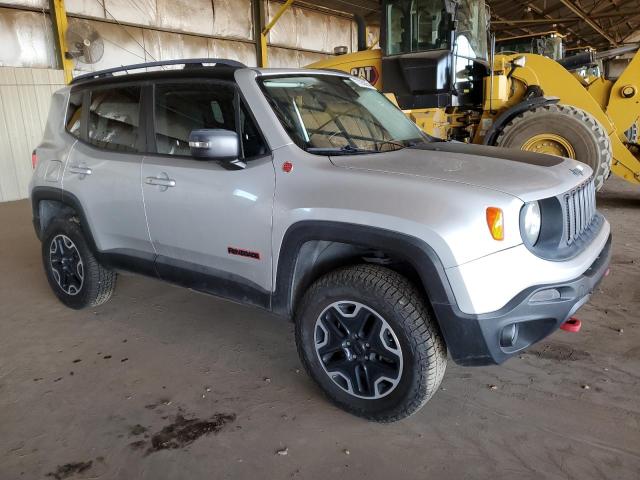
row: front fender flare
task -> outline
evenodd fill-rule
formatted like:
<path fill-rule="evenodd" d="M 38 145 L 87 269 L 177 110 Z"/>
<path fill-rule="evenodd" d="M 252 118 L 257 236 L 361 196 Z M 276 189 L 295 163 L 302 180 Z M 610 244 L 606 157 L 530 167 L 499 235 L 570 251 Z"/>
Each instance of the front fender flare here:
<path fill-rule="evenodd" d="M 294 273 L 300 249 L 305 242 L 321 240 L 339 242 L 362 247 L 382 250 L 410 264 L 418 273 L 430 302 L 434 304 L 455 304 L 454 296 L 442 263 L 436 252 L 427 243 L 416 237 L 377 227 L 340 222 L 310 220 L 298 222 L 290 226 L 284 235 L 277 264 L 275 290 L 272 297 L 271 309 L 276 313 L 291 318 L 294 313 L 295 303 L 293 288 Z"/>

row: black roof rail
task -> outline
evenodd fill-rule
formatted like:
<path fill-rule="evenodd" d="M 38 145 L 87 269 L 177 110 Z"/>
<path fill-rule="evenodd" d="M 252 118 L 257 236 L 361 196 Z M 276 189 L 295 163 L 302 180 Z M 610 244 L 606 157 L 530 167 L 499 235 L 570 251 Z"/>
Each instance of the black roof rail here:
<path fill-rule="evenodd" d="M 206 64 L 211 64 L 222 65 L 239 68 L 247 67 L 242 63 L 234 60 L 218 58 L 196 58 L 194 59 L 180 59 L 150 62 L 128 65 L 92 72 L 75 77 L 70 84 L 74 84 L 82 80 L 87 80 L 113 76 L 114 73 L 123 72 L 140 69 L 154 67 L 159 67 L 171 65 L 177 65 L 184 64 L 185 68 L 202 67 Z"/>

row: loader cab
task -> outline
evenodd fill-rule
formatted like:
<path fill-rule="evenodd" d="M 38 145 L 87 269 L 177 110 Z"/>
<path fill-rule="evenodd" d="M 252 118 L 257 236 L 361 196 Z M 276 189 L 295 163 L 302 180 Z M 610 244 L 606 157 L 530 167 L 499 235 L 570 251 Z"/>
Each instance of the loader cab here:
<path fill-rule="evenodd" d="M 482 103 L 482 79 L 488 72 L 487 23 L 484 0 L 384 0 L 383 5 L 383 17 L 381 33 L 383 83 L 385 91 L 394 93 L 400 107 L 404 109 L 435 108 L 450 106 L 474 106 Z"/>

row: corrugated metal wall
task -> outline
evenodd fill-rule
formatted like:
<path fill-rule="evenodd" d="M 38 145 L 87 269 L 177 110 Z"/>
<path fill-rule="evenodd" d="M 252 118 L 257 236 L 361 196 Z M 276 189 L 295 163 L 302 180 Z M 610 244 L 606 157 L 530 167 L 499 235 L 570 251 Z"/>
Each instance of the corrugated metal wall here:
<path fill-rule="evenodd" d="M 104 41 L 104 56 L 95 64 L 76 63 L 76 74 L 125 64 L 156 60 L 192 57 L 224 57 L 238 60 L 250 66 L 256 66 L 256 58 L 250 0 L 65 0 L 70 27 L 84 22 L 97 31 Z M 269 34 L 270 67 L 299 67 L 321 59 L 332 53 L 335 46 L 342 45 L 354 49 L 356 42 L 355 26 L 350 18 L 292 6 L 283 16 Z M 18 8 L 0 8 L 0 65 L 26 67 L 55 68 L 54 40 L 49 17 L 47 0 L 0 0 L 3 5 L 14 5 Z M 280 7 L 280 2 L 269 0 L 267 6 L 267 20 L 271 18 Z M 31 11 L 16 9 L 25 6 Z"/>
<path fill-rule="evenodd" d="M 27 197 L 27 187 L 32 173 L 31 152 L 40 141 L 45 127 L 52 92 L 64 85 L 62 70 L 0 67 L 0 201 L 10 201 Z"/>
<path fill-rule="evenodd" d="M 218 57 L 234 59 L 253 67 L 257 64 L 251 0 L 65 0 L 70 26 L 85 23 L 98 32 L 104 43 L 104 54 L 98 62 L 91 64 L 76 62 L 75 74 L 117 66 L 148 61 L 200 57 Z M 63 83 L 60 71 L 36 69 L 57 69 L 54 37 L 48 10 L 49 0 L 0 0 L 5 7 L 0 7 L 0 67 L 2 74 L 0 81 L 0 202 L 27 197 L 27 183 L 31 174 L 30 153 L 40 140 L 48 109 L 50 93 Z M 269 34 L 269 67 L 300 67 L 319 60 L 333 53 L 334 46 L 343 45 L 355 50 L 357 29 L 350 18 L 294 6 L 286 12 Z M 267 0 L 265 16 L 268 22 L 280 7 L 281 1 Z"/>
<path fill-rule="evenodd" d="M 334 15 L 330 15 L 297 7 L 292 7 L 282 16 L 269 34 L 269 63 L 269 67 L 302 67 L 322 59 L 333 52 L 335 46 L 343 45 L 349 47 L 357 44 L 356 32 L 355 27 L 351 19 Z M 268 1 L 268 19 L 272 18 L 281 6 L 280 2 Z"/>

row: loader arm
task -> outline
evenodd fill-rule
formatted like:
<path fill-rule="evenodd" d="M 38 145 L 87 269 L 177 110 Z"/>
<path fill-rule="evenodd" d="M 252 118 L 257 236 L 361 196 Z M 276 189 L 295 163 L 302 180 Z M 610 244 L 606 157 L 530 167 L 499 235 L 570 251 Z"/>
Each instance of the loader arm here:
<path fill-rule="evenodd" d="M 640 115 L 640 50 L 635 53 L 632 60 L 611 88 L 608 104 L 606 108 L 606 112 L 616 126 L 618 132 L 622 133 L 632 126 L 636 121 Z"/>

